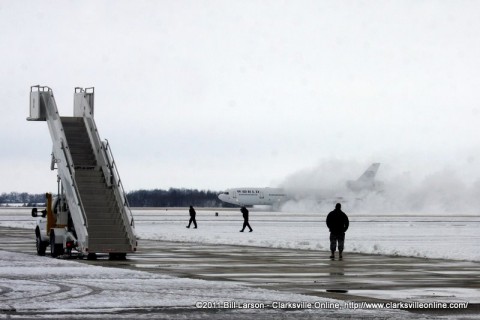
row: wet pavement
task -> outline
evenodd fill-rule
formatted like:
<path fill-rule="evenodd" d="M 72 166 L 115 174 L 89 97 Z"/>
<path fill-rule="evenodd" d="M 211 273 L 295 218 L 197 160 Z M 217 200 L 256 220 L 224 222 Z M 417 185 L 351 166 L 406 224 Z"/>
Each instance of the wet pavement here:
<path fill-rule="evenodd" d="M 125 268 L 187 278 L 210 280 L 231 281 L 254 287 L 350 301 L 375 302 L 423 302 L 427 303 L 440 302 L 457 303 L 468 302 L 468 309 L 410 309 L 410 311 L 424 312 L 428 314 L 455 315 L 469 315 L 480 314 L 480 263 L 475 262 L 361 254 L 345 252 L 343 261 L 329 259 L 329 252 L 321 251 L 223 245 L 216 245 L 145 240 L 139 240 L 139 252 L 127 256 L 127 261 L 110 261 L 107 256 L 101 256 L 96 260 L 78 260 L 84 263 L 102 266 Z M 35 240 L 32 230 L 0 227 L 0 241 L 2 250 L 35 254 Z"/>

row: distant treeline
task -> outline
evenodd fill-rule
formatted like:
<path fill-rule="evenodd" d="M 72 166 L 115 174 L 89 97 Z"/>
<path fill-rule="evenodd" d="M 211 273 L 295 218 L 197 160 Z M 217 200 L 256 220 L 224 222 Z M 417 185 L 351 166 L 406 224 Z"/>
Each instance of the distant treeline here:
<path fill-rule="evenodd" d="M 39 194 L 30 194 L 25 192 L 21 193 L 17 192 L 11 192 L 9 193 L 4 193 L 0 194 L 0 204 L 5 205 L 15 205 L 22 204 L 25 206 L 36 206 L 36 204 L 45 203 L 45 193 Z"/>
<path fill-rule="evenodd" d="M 224 203 L 218 199 L 218 192 L 192 189 L 181 189 L 171 188 L 167 190 L 156 189 L 152 190 L 140 190 L 128 192 L 126 196 L 131 207 L 187 207 L 191 205 L 198 207 L 231 207 L 231 205 Z M 33 194 L 12 192 L 10 193 L 2 193 L 0 196 L 0 206 L 23 204 L 25 206 L 34 206 L 45 203 L 45 194 Z"/>
<path fill-rule="evenodd" d="M 218 199 L 218 192 L 192 189 L 181 189 L 171 188 L 167 190 L 156 189 L 152 190 L 138 190 L 127 193 L 127 198 L 131 207 L 187 207 L 191 205 L 195 207 L 229 207 L 231 206 L 223 202 Z"/>

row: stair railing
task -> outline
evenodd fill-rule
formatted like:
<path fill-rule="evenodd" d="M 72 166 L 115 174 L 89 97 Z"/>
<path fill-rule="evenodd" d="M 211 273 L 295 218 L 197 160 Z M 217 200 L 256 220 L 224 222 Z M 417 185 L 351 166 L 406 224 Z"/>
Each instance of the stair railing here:
<path fill-rule="evenodd" d="M 114 193 L 116 198 L 118 202 L 122 204 L 120 207 L 121 212 L 123 221 L 125 226 L 125 229 L 128 234 L 129 241 L 132 248 L 136 248 L 136 237 L 133 230 L 135 228 L 133 215 L 130 208 L 118 170 L 108 140 L 102 142 L 103 147 L 106 157 L 108 165 L 110 169 L 112 181 L 112 186 L 115 192 Z"/>
<path fill-rule="evenodd" d="M 108 163 L 109 167 L 111 170 L 111 174 L 113 178 L 113 182 L 118 190 L 121 196 L 122 204 L 123 202 L 125 209 L 126 207 L 125 213 L 128 219 L 130 226 L 134 227 L 134 220 L 127 197 L 125 191 L 124 187 L 117 168 L 110 145 L 107 139 L 102 143 L 107 156 L 106 156 Z"/>
<path fill-rule="evenodd" d="M 88 221 L 84 209 L 81 198 L 75 179 L 75 170 L 73 161 L 63 127 L 54 98 L 53 92 L 49 87 L 35 86 L 31 86 L 31 109 L 37 108 L 41 109 L 41 118 L 29 118 L 26 120 L 42 121 L 46 121 L 49 129 L 53 144 L 53 162 L 57 164 L 58 173 L 65 191 L 72 219 L 74 223 L 77 234 L 77 239 L 80 245 L 83 249 L 88 248 L 88 230 L 87 232 Z M 38 91 L 33 91 L 35 87 Z"/>
<path fill-rule="evenodd" d="M 108 187 L 112 187 L 114 191 L 115 197 L 120 205 L 120 210 L 122 215 L 122 219 L 129 237 L 129 241 L 132 247 L 136 247 L 136 237 L 133 230 L 134 226 L 134 220 L 119 174 L 114 158 L 109 145 L 108 141 L 101 141 L 96 124 L 93 118 L 93 111 L 90 106 L 93 101 L 93 91 L 89 93 L 80 88 L 75 88 L 75 112 L 77 116 L 83 116 L 89 137 L 92 143 L 97 163 L 101 168 L 104 174 L 106 181 Z"/>

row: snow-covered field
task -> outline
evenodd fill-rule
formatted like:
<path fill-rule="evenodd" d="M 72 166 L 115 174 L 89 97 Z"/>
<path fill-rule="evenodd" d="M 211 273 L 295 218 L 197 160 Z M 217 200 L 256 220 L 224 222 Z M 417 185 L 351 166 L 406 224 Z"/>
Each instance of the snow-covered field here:
<path fill-rule="evenodd" d="M 62 318 L 66 315 L 73 317 L 80 314 L 82 318 L 118 318 L 133 317 L 137 319 L 154 317 L 167 319 L 175 318 L 220 319 L 226 318 L 239 319 L 252 316 L 270 319 L 284 319 L 294 317 L 309 319 L 341 318 L 384 319 L 432 319 L 438 317 L 413 314 L 398 310 L 356 310 L 349 308 L 341 301 L 254 288 L 225 282 L 184 279 L 137 271 L 91 266 L 72 261 L 67 261 L 4 251 L 0 250 L 0 318 Z M 243 222 L 239 210 L 197 209 L 198 229 L 185 228 L 189 218 L 188 209 L 134 209 L 136 228 L 139 238 L 204 243 L 231 244 L 314 250 L 328 250 L 328 233 L 324 222 L 326 214 L 271 212 L 252 210 L 249 218 L 254 232 L 239 232 Z M 347 251 L 470 260 L 480 261 L 480 251 L 476 245 L 479 239 L 480 218 L 475 216 L 350 216 L 351 226 L 347 234 Z M 28 228 L 33 230 L 34 221 L 28 208 L 0 208 L 0 226 Z M 268 309 L 232 309 L 213 312 L 195 307 L 199 301 L 234 301 L 238 303 L 255 303 L 268 305 Z M 270 308 L 273 301 L 319 304 L 335 304 L 338 308 L 317 308 L 286 311 Z M 68 278 L 64 275 L 68 267 Z"/>
<path fill-rule="evenodd" d="M 326 213 L 303 213 L 271 212 L 252 209 L 250 213 L 250 224 L 255 231 L 240 233 L 243 222 L 241 214 L 238 209 L 197 209 L 198 229 L 185 228 L 189 219 L 188 209 L 133 209 L 137 235 L 142 239 L 242 245 L 281 248 L 294 248 L 312 250 L 329 250 L 328 230 L 325 224 Z M 359 215 L 349 214 L 351 228 L 347 231 L 345 252 L 353 252 L 461 260 L 480 261 L 480 216 L 476 215 Z M 30 209 L 20 208 L 0 208 L 0 226 L 33 228 L 35 222 L 30 216 Z"/>
<path fill-rule="evenodd" d="M 328 230 L 325 224 L 326 213 L 297 213 L 250 211 L 250 224 L 254 230 L 252 233 L 239 233 L 243 223 L 240 211 L 197 210 L 198 229 L 185 229 L 189 218 L 187 210 L 184 210 L 134 210 L 137 222 L 136 226 L 138 234 L 141 238 L 180 241 L 229 244 L 319 250 L 329 250 Z M 346 251 L 381 254 L 480 261 L 480 232 L 480 217 L 476 216 L 390 216 L 349 215 L 350 227 L 346 236 Z"/>

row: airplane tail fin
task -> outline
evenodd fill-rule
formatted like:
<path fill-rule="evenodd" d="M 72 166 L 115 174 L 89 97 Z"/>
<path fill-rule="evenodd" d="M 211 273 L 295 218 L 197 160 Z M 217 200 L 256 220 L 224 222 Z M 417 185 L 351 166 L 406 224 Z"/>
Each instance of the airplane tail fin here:
<path fill-rule="evenodd" d="M 370 165 L 370 167 L 356 180 L 359 182 L 373 182 L 380 165 L 380 163 L 374 163 Z"/>
<path fill-rule="evenodd" d="M 348 181 L 347 184 L 348 188 L 355 192 L 363 190 L 370 190 L 375 189 L 375 177 L 379 168 L 380 164 L 381 163 L 372 163 L 367 169 L 357 180 L 353 181 Z"/>

